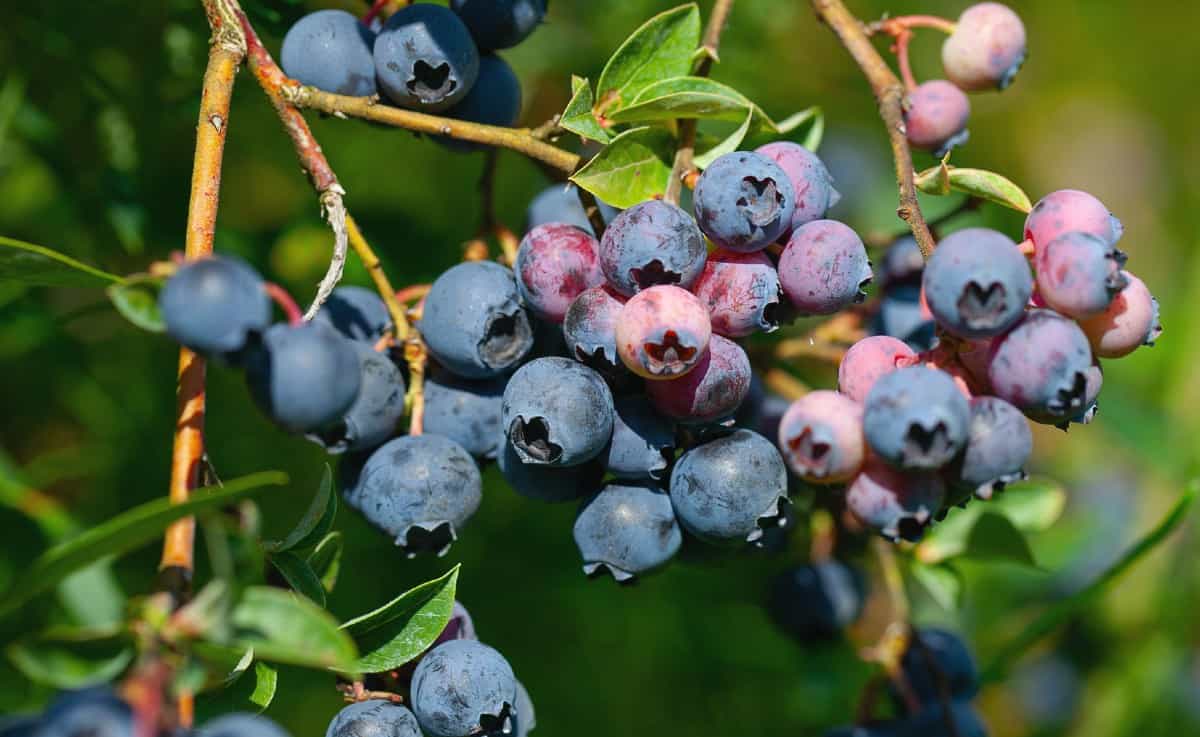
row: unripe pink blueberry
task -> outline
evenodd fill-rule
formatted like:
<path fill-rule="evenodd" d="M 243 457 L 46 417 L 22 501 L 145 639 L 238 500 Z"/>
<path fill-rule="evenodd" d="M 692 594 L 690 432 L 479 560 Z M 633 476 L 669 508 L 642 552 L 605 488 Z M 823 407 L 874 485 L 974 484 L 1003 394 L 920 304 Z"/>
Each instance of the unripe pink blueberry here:
<path fill-rule="evenodd" d="M 1123 225 L 1098 198 L 1085 192 L 1070 189 L 1057 191 L 1045 196 L 1036 204 L 1027 217 L 1024 229 L 1024 238 L 1032 241 L 1039 254 L 1050 242 L 1067 233 L 1080 232 L 1094 236 L 1111 245 L 1117 243 L 1123 234 Z"/>
<path fill-rule="evenodd" d="M 591 234 L 573 225 L 562 223 L 547 223 L 535 227 L 526 234 L 520 243 L 514 267 L 522 299 L 538 317 L 549 322 L 561 323 L 571 302 L 586 289 L 602 285 L 605 281 L 598 259 L 598 241 Z"/>
<path fill-rule="evenodd" d="M 779 327 L 779 309 L 782 290 L 775 266 L 764 252 L 742 253 L 718 248 L 709 255 L 704 268 L 691 290 L 706 304 L 710 314 L 713 332 L 728 337 L 743 337 L 759 331 L 771 332 Z"/>
<path fill-rule="evenodd" d="M 1039 295 L 1047 306 L 1069 317 L 1082 318 L 1105 311 L 1117 293 L 1125 287 L 1127 282 L 1120 269 L 1126 259 L 1125 254 L 1109 243 L 1087 233 L 1073 232 L 1058 237 L 1041 248 L 1037 260 L 1037 283 Z"/>
<path fill-rule="evenodd" d="M 940 509 L 945 493 L 944 483 L 936 473 L 906 473 L 892 467 L 873 456 L 869 456 L 862 470 L 846 489 L 846 506 L 857 520 L 890 540 L 915 540 L 920 538 L 924 529 Z"/>
<path fill-rule="evenodd" d="M 806 223 L 825 217 L 827 211 L 840 201 L 842 195 L 834 188 L 832 178 L 823 162 L 817 155 L 798 143 L 787 141 L 775 141 L 759 147 L 755 152 L 773 160 L 787 173 L 795 193 L 795 203 L 790 227 L 783 233 L 783 239 L 788 238 L 793 230 Z"/>
<path fill-rule="evenodd" d="M 805 224 L 796 229 L 779 259 L 778 269 L 781 285 L 790 302 L 800 313 L 810 315 L 826 315 L 835 313 L 865 298 L 864 287 L 870 283 L 873 275 L 865 247 L 860 237 L 848 225 L 832 220 L 817 220 Z"/>
<path fill-rule="evenodd" d="M 1007 334 L 995 340 L 988 369 L 989 382 L 995 395 L 1011 403 L 1035 421 L 1056 424 L 1076 416 L 1086 409 L 1087 376 L 1093 360 L 1087 337 L 1075 322 L 1050 310 L 1036 309 L 1028 312 L 1023 320 Z"/>
<path fill-rule="evenodd" d="M 940 157 L 953 148 L 966 142 L 969 136 L 967 125 L 970 114 L 970 103 L 965 93 L 953 84 L 944 80 L 933 80 L 924 83 L 909 92 L 907 108 L 904 115 L 907 140 L 913 147 L 931 152 Z"/>
<path fill-rule="evenodd" d="M 943 64 L 947 77 L 963 90 L 972 91 L 1006 88 L 1018 72 L 1026 56 L 1026 31 L 1020 18 L 1009 8 L 996 2 L 982 2 L 967 8 L 958 19 L 954 32 L 944 42 L 942 53 Z"/>
<path fill-rule="evenodd" d="M 863 408 L 861 404 L 838 392 L 822 390 L 811 392 L 793 402 L 781 420 L 778 437 L 780 448 L 789 467 L 800 478 L 811 483 L 825 484 L 845 482 L 854 477 L 862 468 L 866 451 L 863 436 Z"/>
<path fill-rule="evenodd" d="M 858 341 L 848 349 L 839 366 L 838 373 L 838 390 L 851 399 L 859 403 L 865 402 L 867 396 L 877 380 L 885 374 L 905 366 L 913 365 L 917 360 L 917 354 L 904 342 L 896 338 L 888 336 L 871 336 Z"/>
<path fill-rule="evenodd" d="M 1096 356 L 1102 358 L 1118 358 L 1128 355 L 1142 345 L 1152 345 L 1162 332 L 1157 301 L 1151 294 L 1142 280 L 1128 272 L 1122 272 L 1127 284 L 1113 299 L 1105 311 L 1081 321 L 1080 325 L 1087 337 Z"/>
<path fill-rule="evenodd" d="M 744 350 L 735 342 L 719 335 L 713 335 L 703 356 L 693 370 L 680 377 L 665 381 L 651 381 L 646 383 L 646 391 L 657 412 L 670 418 L 688 423 L 710 423 L 730 417 L 736 412 L 748 394 L 752 375 L 752 367 Z"/>
<path fill-rule="evenodd" d="M 681 376 L 692 370 L 703 357 L 711 339 L 711 325 L 707 309 L 697 297 L 684 289 L 670 285 L 658 285 L 640 291 L 626 302 L 617 318 L 616 327 L 617 350 L 622 362 L 637 375 L 653 380 L 666 380 Z"/>

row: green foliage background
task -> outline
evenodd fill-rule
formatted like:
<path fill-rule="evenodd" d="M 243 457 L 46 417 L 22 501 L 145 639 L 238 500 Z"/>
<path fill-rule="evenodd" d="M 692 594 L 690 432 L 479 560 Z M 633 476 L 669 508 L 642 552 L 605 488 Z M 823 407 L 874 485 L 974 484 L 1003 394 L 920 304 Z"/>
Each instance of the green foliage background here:
<path fill-rule="evenodd" d="M 1134 0 L 1042 2 L 1012 0 L 1030 30 L 1031 59 L 1010 92 L 973 97 L 972 140 L 954 162 L 1004 172 L 1036 197 L 1056 188 L 1075 187 L 1095 192 L 1125 221 L 1131 265 L 1161 299 L 1167 334 L 1158 347 L 1108 365 L 1099 423 L 1069 433 L 1038 429 L 1036 471 L 1060 479 L 1071 493 L 1067 515 L 1054 530 L 1031 538 L 1044 572 L 986 563 L 968 564 L 964 607 L 949 613 L 915 590 L 918 622 L 947 622 L 967 632 L 984 662 L 1039 612 L 1087 583 L 1164 513 L 1195 469 L 1200 398 L 1199 283 L 1200 106 L 1195 51 L 1179 33 L 1200 24 L 1200 6 L 1184 3 L 1157 11 Z M 850 718 L 868 673 L 847 646 L 803 650 L 772 629 L 761 604 L 768 576 L 803 556 L 801 543 L 784 557 L 689 550 L 664 573 L 628 590 L 582 577 L 569 531 L 574 509 L 528 503 L 504 487 L 490 469 L 483 507 L 445 559 L 408 561 L 348 509 L 335 522 L 348 543 L 340 583 L 328 605 L 340 618 L 355 616 L 461 561 L 460 592 L 483 638 L 506 654 L 538 705 L 539 734 L 813 734 Z M 198 2 L 23 3 L 6 8 L 0 34 L 0 233 L 57 249 L 114 273 L 131 273 L 181 247 L 206 31 Z M 98 291 L 0 287 L 0 480 L 21 479 L 58 500 L 84 525 L 165 493 L 171 440 L 176 350 L 168 340 L 140 332 L 116 316 Z M 997 735 L 1176 735 L 1200 731 L 1200 636 L 1194 612 L 1200 586 L 1195 529 L 1191 524 L 1029 657 L 1007 682 L 986 688 L 979 703 Z M 827 113 L 826 156 L 845 198 L 839 214 L 864 232 L 895 228 L 893 185 L 885 142 L 867 87 L 848 58 L 801 0 L 738 0 L 713 74 L 780 117 L 816 103 Z M 457 260 L 480 215 L 475 188 L 483 157 L 456 155 L 405 132 L 312 116 L 314 129 L 348 193 L 347 202 L 398 284 L 425 282 Z M 261 93 L 246 74 L 237 80 L 216 247 L 244 256 L 304 300 L 324 269 L 329 242 L 311 190 Z M 566 105 L 571 72 L 595 78 L 606 57 L 633 28 L 674 0 L 554 0 L 548 22 L 523 46 L 506 54 L 525 86 L 524 122 L 538 124 Z M 325 460 L 317 447 L 274 430 L 250 405 L 239 374 L 219 367 L 210 372 L 209 454 L 223 477 L 283 468 L 295 482 L 262 498 L 265 533 L 282 537 L 307 502 Z M 327 677 L 284 667 L 270 714 L 300 735 L 318 735 L 340 702 Z M 507 152 L 500 157 L 499 214 L 519 229 L 526 203 L 547 182 L 533 164 Z M 1 506 L 0 590 L 47 544 L 36 525 Z M 956 16 L 964 2 L 851 0 L 861 18 L 917 12 Z M 0 712 L 24 709 L 47 698 L 0 662 Z M 147 548 L 118 562 L 115 571 L 131 593 L 149 589 L 158 551 Z M 269 15 L 338 4 L 260 1 L 257 5 L 272 51 L 284 25 L 271 26 Z M 939 75 L 937 33 L 919 34 L 914 65 L 922 78 Z M 1021 217 L 989 208 L 974 218 L 1018 234 Z M 816 366 L 803 368 L 815 382 L 828 378 Z M 366 281 L 355 263 L 347 279 Z M 951 203 L 931 198 L 933 213 Z"/>

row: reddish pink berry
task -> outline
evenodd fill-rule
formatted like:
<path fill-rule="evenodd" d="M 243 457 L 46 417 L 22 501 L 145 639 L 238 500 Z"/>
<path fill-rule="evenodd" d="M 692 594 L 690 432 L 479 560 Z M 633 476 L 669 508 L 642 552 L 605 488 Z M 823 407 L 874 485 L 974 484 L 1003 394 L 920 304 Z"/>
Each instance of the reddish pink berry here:
<path fill-rule="evenodd" d="M 683 376 L 667 381 L 651 381 L 646 384 L 647 394 L 659 413 L 676 420 L 692 423 L 710 423 L 733 416 L 748 394 L 753 371 L 745 351 L 735 342 L 719 335 L 713 335 L 703 356 L 694 368 Z"/>
<path fill-rule="evenodd" d="M 915 364 L 917 360 L 917 353 L 901 340 L 888 336 L 871 336 L 858 341 L 848 349 L 839 366 L 838 375 L 838 390 L 857 403 L 865 402 L 866 398 L 876 381 L 885 374 L 898 368 Z"/>
<path fill-rule="evenodd" d="M 618 354 L 627 367 L 637 375 L 654 380 L 666 380 L 681 376 L 692 370 L 702 359 L 709 344 L 711 335 L 711 325 L 707 309 L 696 296 L 681 288 L 669 285 L 658 285 L 640 291 L 625 304 L 618 316 L 616 326 L 616 337 Z"/>
<path fill-rule="evenodd" d="M 1114 298 L 1106 310 L 1101 313 L 1081 321 L 1080 325 L 1087 337 L 1096 356 L 1102 358 L 1118 358 L 1129 354 L 1142 345 L 1152 345 L 1162 332 L 1157 301 L 1150 293 L 1142 280 L 1128 272 L 1122 272 L 1128 284 Z"/>
<path fill-rule="evenodd" d="M 907 139 L 916 148 L 933 152 L 936 156 L 941 157 L 951 149 L 966 142 L 969 136 L 967 125 L 970 114 L 970 104 L 965 93 L 953 84 L 944 80 L 933 80 L 920 85 L 909 93 L 907 109 L 904 114 Z"/>
<path fill-rule="evenodd" d="M 794 229 L 805 223 L 825 217 L 827 211 L 838 203 L 841 198 L 825 165 L 817 155 L 798 143 L 787 141 L 775 141 L 759 147 L 755 152 L 773 160 L 787 173 L 795 193 L 795 205 L 790 225 L 782 237 L 787 238 Z"/>
<path fill-rule="evenodd" d="M 944 42 L 942 53 L 943 64 L 947 77 L 963 90 L 970 91 L 1006 88 L 1019 70 L 1026 56 L 1026 31 L 1020 18 L 1009 7 L 993 2 L 983 2 L 967 8 L 958 19 L 955 30 Z"/>
<path fill-rule="evenodd" d="M 1115 244 L 1123 234 L 1123 226 L 1101 201 L 1088 193 L 1076 190 L 1060 190 L 1047 195 L 1038 202 L 1028 216 L 1024 228 L 1024 238 L 1032 241 L 1039 252 L 1052 241 L 1061 236 L 1073 232 L 1081 232 L 1097 237 L 1109 244 Z"/>
<path fill-rule="evenodd" d="M 743 337 L 759 331 L 771 332 L 779 327 L 778 311 L 782 290 L 776 268 L 764 252 L 741 253 L 724 249 L 718 249 L 709 255 L 704 269 L 691 289 L 708 307 L 714 333 L 730 337 Z"/>
<path fill-rule="evenodd" d="M 861 404 L 838 392 L 823 390 L 812 392 L 793 402 L 781 420 L 778 438 L 781 450 L 788 465 L 795 474 L 805 481 L 821 484 L 845 482 L 854 477 L 862 468 L 866 452 L 863 436 L 863 408 Z"/>
<path fill-rule="evenodd" d="M 844 224 L 833 220 L 817 220 L 804 224 L 795 230 L 779 259 L 778 270 L 781 284 L 790 302 L 801 314 L 822 315 L 832 314 L 854 303 L 862 301 L 865 296 L 864 288 L 872 279 L 872 269 L 863 242 L 853 230 Z"/>
<path fill-rule="evenodd" d="M 1088 373 L 1093 361 L 1087 337 L 1075 322 L 1050 310 L 1038 309 L 1028 312 L 1023 320 L 1007 334 L 994 342 L 988 372 L 989 381 L 995 395 L 1013 404 L 1035 421 L 1056 424 L 1079 415 L 1085 409 Z"/>
<path fill-rule="evenodd" d="M 855 518 L 888 539 L 917 540 L 940 508 L 944 497 L 945 486 L 938 475 L 929 473 L 904 473 L 871 456 L 867 460 L 862 471 L 852 481 L 846 492 L 846 505 Z"/>
<path fill-rule="evenodd" d="M 1117 293 L 1128 283 L 1120 270 L 1126 259 L 1125 254 L 1107 242 L 1086 233 L 1073 232 L 1062 235 L 1045 245 L 1038 254 L 1037 283 L 1039 294 L 1047 306 L 1069 317 L 1082 318 L 1105 311 Z"/>
<path fill-rule="evenodd" d="M 605 280 L 598 261 L 598 242 L 591 234 L 573 225 L 562 223 L 548 223 L 535 227 L 526 234 L 520 243 L 515 264 L 520 294 L 523 300 L 540 319 L 555 323 L 562 323 L 568 307 L 577 296 L 587 289 L 601 285 Z"/>

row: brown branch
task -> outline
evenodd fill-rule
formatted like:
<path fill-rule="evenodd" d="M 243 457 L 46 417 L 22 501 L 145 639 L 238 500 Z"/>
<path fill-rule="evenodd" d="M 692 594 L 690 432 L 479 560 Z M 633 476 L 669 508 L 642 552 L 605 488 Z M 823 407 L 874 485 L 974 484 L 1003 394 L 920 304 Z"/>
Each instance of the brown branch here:
<path fill-rule="evenodd" d="M 881 117 L 887 129 L 894 159 L 900 199 L 897 215 L 908 223 L 923 255 L 928 259 L 935 246 L 934 238 L 924 220 L 917 197 L 911 152 L 905 135 L 904 114 L 905 89 L 902 82 L 889 67 L 873 45 L 862 22 L 848 10 L 842 0 L 810 0 L 815 12 L 834 32 L 858 65 L 869 83 L 877 101 Z"/>

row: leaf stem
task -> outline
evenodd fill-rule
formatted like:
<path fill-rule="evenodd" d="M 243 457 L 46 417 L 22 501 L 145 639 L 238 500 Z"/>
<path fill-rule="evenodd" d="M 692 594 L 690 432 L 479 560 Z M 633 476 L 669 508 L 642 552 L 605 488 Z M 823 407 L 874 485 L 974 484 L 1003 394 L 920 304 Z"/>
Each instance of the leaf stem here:
<path fill-rule="evenodd" d="M 290 293 L 278 284 L 271 282 L 266 282 L 264 286 L 268 295 L 282 311 L 289 324 L 294 326 L 303 322 L 303 314 L 298 305 Z"/>
<path fill-rule="evenodd" d="M 866 25 L 865 30 L 868 35 L 874 35 L 880 32 L 895 36 L 902 32 L 917 28 L 928 28 L 938 30 L 948 35 L 954 33 L 956 29 L 956 23 L 943 17 L 931 15 L 914 14 L 883 19 Z"/>

